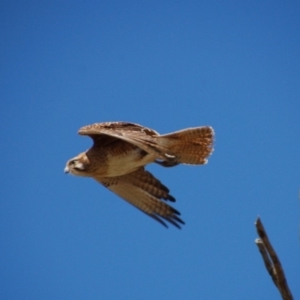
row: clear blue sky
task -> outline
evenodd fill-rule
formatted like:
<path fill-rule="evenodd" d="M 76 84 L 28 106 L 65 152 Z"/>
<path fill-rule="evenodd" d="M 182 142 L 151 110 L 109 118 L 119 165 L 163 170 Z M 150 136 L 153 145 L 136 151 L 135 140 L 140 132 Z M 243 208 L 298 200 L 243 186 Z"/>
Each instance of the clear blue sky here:
<path fill-rule="evenodd" d="M 0 239 L 0 299 L 7 299 L 281 299 L 266 270 L 253 240 L 257 237 L 253 223 L 259 214 L 280 258 L 295 299 L 300 299 L 299 189 L 300 182 L 300 5 L 298 1 L 168 1 L 0 1 L 1 68 L 0 73 L 1 162 Z M 216 133 L 215 150 L 207 166 L 180 166 L 168 169 L 152 165 L 147 168 L 166 185 L 177 200 L 175 204 L 186 223 L 182 230 L 164 228 L 92 180 L 64 175 L 63 169 L 67 160 L 91 146 L 90 139 L 76 135 L 81 126 L 96 122 L 121 120 L 139 123 L 165 133 L 192 126 L 212 125 Z"/>

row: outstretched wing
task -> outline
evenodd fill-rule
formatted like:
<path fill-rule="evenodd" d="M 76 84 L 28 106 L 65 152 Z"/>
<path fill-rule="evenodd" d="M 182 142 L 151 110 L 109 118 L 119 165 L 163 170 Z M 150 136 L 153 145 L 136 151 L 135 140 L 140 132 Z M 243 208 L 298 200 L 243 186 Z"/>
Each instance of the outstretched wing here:
<path fill-rule="evenodd" d="M 95 179 L 110 190 L 136 207 L 163 225 L 168 227 L 164 220 L 167 221 L 180 229 L 180 224 L 185 224 L 179 217 L 180 213 L 172 207 L 163 202 L 162 199 L 174 202 L 175 200 L 169 193 L 169 189 L 165 186 L 149 172 L 142 168 L 139 169 L 131 173 L 121 176 L 116 177 L 96 178 Z"/>
<path fill-rule="evenodd" d="M 120 122 L 106 122 L 102 123 L 97 123 L 90 125 L 85 126 L 79 129 L 78 133 L 81 135 L 85 135 L 89 136 L 93 139 L 95 147 L 98 145 L 106 144 L 114 141 L 117 139 L 130 143 L 149 153 L 154 153 L 159 157 L 163 159 L 165 158 L 164 154 L 157 148 L 157 143 L 156 138 L 160 135 L 155 131 L 153 130 L 134 123 Z"/>

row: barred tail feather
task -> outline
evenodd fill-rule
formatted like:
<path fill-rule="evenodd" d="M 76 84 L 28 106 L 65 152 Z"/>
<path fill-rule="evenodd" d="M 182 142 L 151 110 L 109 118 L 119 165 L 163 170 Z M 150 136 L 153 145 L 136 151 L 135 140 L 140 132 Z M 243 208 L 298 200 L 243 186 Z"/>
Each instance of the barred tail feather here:
<path fill-rule="evenodd" d="M 162 135 L 158 138 L 158 142 L 163 148 L 168 149 L 167 155 L 175 156 L 177 163 L 190 164 L 198 165 L 199 164 L 206 164 L 208 158 L 211 154 L 213 150 L 214 131 L 212 127 L 205 126 L 203 127 L 189 128 L 178 131 L 168 134 Z"/>

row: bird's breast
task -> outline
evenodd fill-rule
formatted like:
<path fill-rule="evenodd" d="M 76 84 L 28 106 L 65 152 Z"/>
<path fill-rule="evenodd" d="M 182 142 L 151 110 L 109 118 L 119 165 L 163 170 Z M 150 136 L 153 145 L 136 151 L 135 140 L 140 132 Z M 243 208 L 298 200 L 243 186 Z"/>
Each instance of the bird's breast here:
<path fill-rule="evenodd" d="M 142 150 L 138 148 L 134 148 L 129 151 L 117 154 L 112 152 L 108 154 L 107 159 L 107 175 L 108 177 L 124 175 L 132 172 L 138 168 L 146 165 L 154 161 L 156 158 Z"/>

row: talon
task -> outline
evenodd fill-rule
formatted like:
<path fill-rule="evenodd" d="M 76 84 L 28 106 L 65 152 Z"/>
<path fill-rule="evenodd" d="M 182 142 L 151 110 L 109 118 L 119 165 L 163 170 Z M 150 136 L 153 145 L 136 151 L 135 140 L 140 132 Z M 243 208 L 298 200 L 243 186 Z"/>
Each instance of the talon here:
<path fill-rule="evenodd" d="M 157 160 L 154 162 L 162 166 L 167 167 L 172 167 L 177 165 L 180 164 L 179 162 L 175 161 L 161 161 Z"/>

